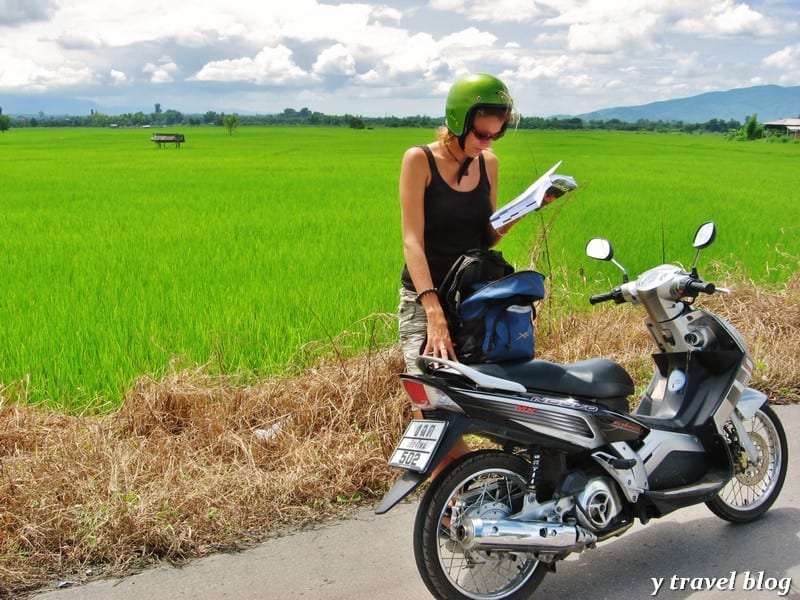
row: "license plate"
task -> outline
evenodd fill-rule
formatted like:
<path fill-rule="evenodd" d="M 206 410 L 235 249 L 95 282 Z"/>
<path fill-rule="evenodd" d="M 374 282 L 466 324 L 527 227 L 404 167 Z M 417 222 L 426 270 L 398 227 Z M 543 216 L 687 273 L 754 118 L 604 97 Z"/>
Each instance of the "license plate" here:
<path fill-rule="evenodd" d="M 388 465 L 414 471 L 422 472 L 426 470 L 442 438 L 447 425 L 447 421 L 417 420 L 412 420 L 390 459 Z"/>

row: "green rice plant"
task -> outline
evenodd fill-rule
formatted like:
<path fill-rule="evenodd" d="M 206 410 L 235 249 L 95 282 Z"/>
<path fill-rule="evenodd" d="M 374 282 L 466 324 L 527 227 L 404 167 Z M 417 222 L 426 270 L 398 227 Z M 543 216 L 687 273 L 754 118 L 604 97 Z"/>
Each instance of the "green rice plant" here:
<path fill-rule="evenodd" d="M 5 396 L 75 412 L 113 409 L 140 375 L 160 375 L 180 365 L 206 364 L 212 372 L 260 377 L 301 367 L 317 357 L 313 341 L 339 339 L 342 331 L 360 332 L 363 344 L 333 345 L 339 354 L 354 354 L 370 343 L 392 344 L 393 329 L 374 325 L 371 315 L 395 313 L 402 260 L 397 182 L 402 153 L 408 146 L 433 140 L 433 131 L 402 129 L 360 130 L 325 128 L 238 128 L 231 135 L 222 127 L 185 128 L 186 144 L 158 149 L 146 129 L 18 129 L 0 137 L 3 194 L 0 198 L 0 376 Z M 799 250 L 796 232 L 797 144 L 730 144 L 719 137 L 615 133 L 515 131 L 494 145 L 501 160 L 500 203 L 510 200 L 557 160 L 564 160 L 561 171 L 575 176 L 581 187 L 552 206 L 523 220 L 502 243 L 503 254 L 520 267 L 531 265 L 550 276 L 550 286 L 566 310 L 583 309 L 586 296 L 619 279 L 609 265 L 589 261 L 582 255 L 585 242 L 592 236 L 609 237 L 631 273 L 661 261 L 691 261 L 690 239 L 698 223 L 712 218 L 720 225 L 718 242 L 703 258 L 741 265 L 754 280 L 783 281 L 794 271 Z"/>
<path fill-rule="evenodd" d="M 515 256 L 525 256 L 519 245 L 548 250 L 544 255 L 533 253 L 536 266 L 552 274 L 560 272 L 566 277 L 565 288 L 582 289 L 581 283 L 599 278 L 616 284 L 620 279 L 617 270 L 609 265 L 588 260 L 583 255 L 585 244 L 591 237 L 608 237 L 613 243 L 617 258 L 627 267 L 632 277 L 650 266 L 666 262 L 690 263 L 695 255 L 690 245 L 695 229 L 707 219 L 718 223 L 717 243 L 702 256 L 701 266 L 713 262 L 742 270 L 757 281 L 786 281 L 796 269 L 800 250 L 800 208 L 795 190 L 800 183 L 800 173 L 794 166 L 798 158 L 798 147 L 760 143 L 731 144 L 718 136 L 702 136 L 589 132 L 517 132 L 499 152 L 503 155 L 503 191 L 508 193 L 509 180 L 515 188 L 524 189 L 524 181 L 514 181 L 534 163 L 540 173 L 562 158 L 564 162 L 559 170 L 575 176 L 581 187 L 564 198 L 563 206 L 552 205 L 523 224 L 525 235 L 507 237 Z M 599 290 L 594 283 L 589 293 Z M 540 238 L 546 233 L 546 245 Z"/>

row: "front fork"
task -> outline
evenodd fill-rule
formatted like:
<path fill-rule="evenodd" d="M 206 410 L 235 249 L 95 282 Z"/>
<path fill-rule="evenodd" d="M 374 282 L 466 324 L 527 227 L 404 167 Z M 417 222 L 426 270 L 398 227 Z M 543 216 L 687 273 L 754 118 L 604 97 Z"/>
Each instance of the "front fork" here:
<path fill-rule="evenodd" d="M 746 455 L 746 462 L 750 464 L 756 464 L 760 457 L 759 450 L 748 433 L 744 425 L 744 421 L 752 419 L 758 410 L 767 401 L 767 396 L 760 392 L 751 388 L 746 388 L 732 413 L 730 415 L 729 420 L 732 423 L 738 438 L 738 443 Z M 744 456 L 732 456 L 733 460 L 738 469 L 744 469 L 747 465 L 743 463 Z"/>

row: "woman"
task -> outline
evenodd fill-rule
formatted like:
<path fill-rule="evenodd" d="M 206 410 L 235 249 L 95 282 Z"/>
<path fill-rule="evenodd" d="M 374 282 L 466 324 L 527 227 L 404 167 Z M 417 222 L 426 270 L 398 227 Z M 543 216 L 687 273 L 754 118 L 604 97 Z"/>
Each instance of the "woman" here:
<path fill-rule="evenodd" d="M 399 332 L 408 372 L 420 372 L 415 362 L 420 353 L 457 361 L 437 289 L 453 262 L 468 249 L 493 247 L 506 234 L 513 224 L 508 224 L 495 231 L 488 222 L 497 205 L 498 159 L 491 151 L 492 142 L 503 136 L 507 127 L 517 121 L 512 99 L 503 82 L 491 75 L 479 73 L 460 78 L 451 86 L 446 103 L 446 125 L 440 128 L 437 140 L 427 145 L 410 148 L 404 154 L 400 176 L 400 193 L 405 264 L 403 272 L 399 316 Z"/>

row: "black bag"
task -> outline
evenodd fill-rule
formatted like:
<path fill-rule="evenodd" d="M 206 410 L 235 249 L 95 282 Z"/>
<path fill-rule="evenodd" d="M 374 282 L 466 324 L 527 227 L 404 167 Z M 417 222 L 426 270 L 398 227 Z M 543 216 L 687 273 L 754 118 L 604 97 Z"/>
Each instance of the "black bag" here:
<path fill-rule="evenodd" d="M 461 301 L 487 283 L 504 277 L 514 272 L 514 268 L 503 257 L 499 251 L 475 249 L 468 251 L 457 259 L 450 268 L 439 287 L 439 299 L 449 324 L 459 320 L 459 309 Z"/>
<path fill-rule="evenodd" d="M 458 359 L 465 363 L 492 362 L 529 359 L 534 357 L 534 339 L 533 322 L 536 313 L 532 302 L 544 298 L 544 277 L 539 273 L 529 270 L 517 272 L 505 260 L 500 252 L 491 250 L 473 250 L 457 259 L 444 279 L 440 292 L 440 297 Z"/>

